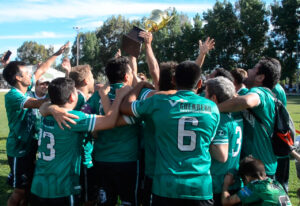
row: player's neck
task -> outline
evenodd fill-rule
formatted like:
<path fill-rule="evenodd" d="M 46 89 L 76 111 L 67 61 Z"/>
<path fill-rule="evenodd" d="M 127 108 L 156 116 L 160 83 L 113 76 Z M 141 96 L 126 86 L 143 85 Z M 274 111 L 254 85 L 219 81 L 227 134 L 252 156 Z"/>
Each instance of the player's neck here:
<path fill-rule="evenodd" d="M 84 87 L 75 88 L 78 90 L 83 94 L 86 99 L 88 99 L 89 93 L 88 86 L 84 86 Z"/>
<path fill-rule="evenodd" d="M 24 86 L 19 82 L 18 81 L 14 87 L 18 89 L 19 90 L 24 94 L 27 92 L 28 86 Z"/>
<path fill-rule="evenodd" d="M 61 106 L 60 107 L 64 109 L 66 111 L 70 111 L 74 109 L 76 105 L 68 103 L 65 104 Z"/>

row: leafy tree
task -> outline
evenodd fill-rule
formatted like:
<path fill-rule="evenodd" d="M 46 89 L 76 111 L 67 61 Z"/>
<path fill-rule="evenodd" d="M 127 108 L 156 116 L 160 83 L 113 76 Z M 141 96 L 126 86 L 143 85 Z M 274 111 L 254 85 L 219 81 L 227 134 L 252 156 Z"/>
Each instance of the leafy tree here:
<path fill-rule="evenodd" d="M 276 43 L 277 52 L 282 64 L 282 79 L 288 77 L 292 80 L 297 67 L 296 47 L 299 40 L 299 34 L 297 31 L 300 25 L 299 17 L 300 13 L 299 8 L 300 4 L 299 0 L 283 0 L 280 2 L 275 2 L 271 7 L 272 14 L 271 21 L 273 25 L 274 29 L 273 30 L 275 34 L 274 39 L 275 45 Z"/>
<path fill-rule="evenodd" d="M 238 55 L 239 51 L 238 49 L 240 45 L 241 32 L 238 19 L 235 13 L 233 5 L 229 2 L 225 1 L 223 2 L 218 2 L 214 5 L 213 9 L 203 13 L 203 18 L 207 23 L 204 27 L 204 31 L 205 35 L 214 38 L 216 42 L 214 50 L 210 52 L 210 54 L 207 59 L 208 62 L 204 65 L 204 69 L 211 69 L 215 67 L 223 67 L 226 69 L 230 69 L 236 67 L 238 62 Z"/>
<path fill-rule="evenodd" d="M 241 43 L 239 52 L 240 54 L 239 66 L 245 69 L 248 69 L 253 67 L 261 57 L 264 50 L 266 39 L 266 34 L 268 31 L 268 24 L 267 17 L 268 13 L 265 7 L 265 4 L 260 0 L 239 0 L 236 4 L 236 8 L 237 8 L 240 25 L 241 32 L 240 43 Z"/>
<path fill-rule="evenodd" d="M 54 52 L 54 48 L 50 46 L 49 50 L 48 48 L 47 50 L 44 45 L 38 44 L 37 42 L 31 41 L 25 41 L 17 50 L 17 59 L 21 61 L 23 61 L 28 64 L 37 64 L 37 63 L 46 61 Z"/>

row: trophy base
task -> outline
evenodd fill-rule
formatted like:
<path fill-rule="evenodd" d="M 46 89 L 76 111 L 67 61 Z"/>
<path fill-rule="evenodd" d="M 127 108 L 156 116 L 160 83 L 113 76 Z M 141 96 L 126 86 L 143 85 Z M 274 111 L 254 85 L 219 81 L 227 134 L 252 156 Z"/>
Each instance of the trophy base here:
<path fill-rule="evenodd" d="M 141 51 L 141 47 L 144 40 L 144 39 L 138 36 L 139 32 L 144 31 L 144 30 L 135 26 L 134 27 L 128 34 L 122 36 L 122 44 L 121 49 L 127 53 L 128 54 L 137 58 L 138 58 L 139 55 Z"/>

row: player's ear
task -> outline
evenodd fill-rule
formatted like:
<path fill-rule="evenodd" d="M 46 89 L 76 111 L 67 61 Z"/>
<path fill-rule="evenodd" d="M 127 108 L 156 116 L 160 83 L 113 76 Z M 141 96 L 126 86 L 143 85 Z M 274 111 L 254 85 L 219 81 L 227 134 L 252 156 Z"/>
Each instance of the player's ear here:
<path fill-rule="evenodd" d="M 263 84 L 263 80 L 265 79 L 265 75 L 263 74 L 258 74 L 260 75 L 256 75 L 255 80 L 257 82 L 261 85 Z"/>
<path fill-rule="evenodd" d="M 86 79 L 85 78 L 82 82 L 85 87 L 88 83 L 88 80 Z"/>
<path fill-rule="evenodd" d="M 196 87 L 198 89 L 200 89 L 202 86 L 202 80 L 200 79 L 197 84 Z"/>
<path fill-rule="evenodd" d="M 71 103 L 73 103 L 75 100 L 77 103 L 77 98 L 79 98 L 75 95 L 77 95 L 77 91 L 75 89 L 75 92 L 72 92 L 70 96 L 68 101 Z"/>

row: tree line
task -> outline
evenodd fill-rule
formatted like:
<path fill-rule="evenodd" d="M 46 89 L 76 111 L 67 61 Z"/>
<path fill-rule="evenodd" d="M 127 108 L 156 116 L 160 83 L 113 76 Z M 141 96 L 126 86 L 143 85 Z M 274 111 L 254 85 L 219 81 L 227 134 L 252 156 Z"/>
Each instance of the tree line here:
<path fill-rule="evenodd" d="M 159 62 L 170 61 L 175 61 L 180 62 L 186 60 L 195 60 L 198 54 L 198 40 L 205 40 L 208 36 L 215 39 L 215 49 L 211 51 L 207 57 L 203 66 L 203 70 L 211 70 L 217 67 L 222 67 L 229 70 L 237 67 L 247 69 L 252 68 L 257 61 L 263 56 L 275 57 L 281 61 L 282 67 L 282 80 L 287 78 L 294 80 L 297 67 L 297 46 L 299 42 L 299 20 L 300 12 L 299 8 L 300 0 L 289 0 L 275 1 L 268 6 L 262 0 L 238 0 L 233 4 L 225 0 L 223 1 L 217 1 L 212 8 L 200 14 L 196 14 L 191 21 L 186 14 L 180 13 L 174 8 L 171 15 L 175 15 L 171 22 L 164 28 L 153 34 L 154 39 L 152 45 L 156 57 Z M 91 64 L 94 75 L 101 75 L 108 59 L 114 56 L 121 44 L 122 35 L 129 32 L 133 25 L 142 26 L 145 19 L 131 21 L 120 15 L 118 16 L 112 16 L 94 31 L 79 33 L 79 39 L 80 51 L 79 64 Z M 25 42 L 17 51 L 17 58 L 31 64 L 44 60 L 53 53 L 53 48 L 46 49 L 43 45 L 40 45 L 35 42 Z M 145 57 L 145 53 L 142 53 L 138 59 L 139 71 L 147 74 Z M 76 65 L 76 37 L 74 43 L 71 49 L 71 59 L 72 65 Z"/>

